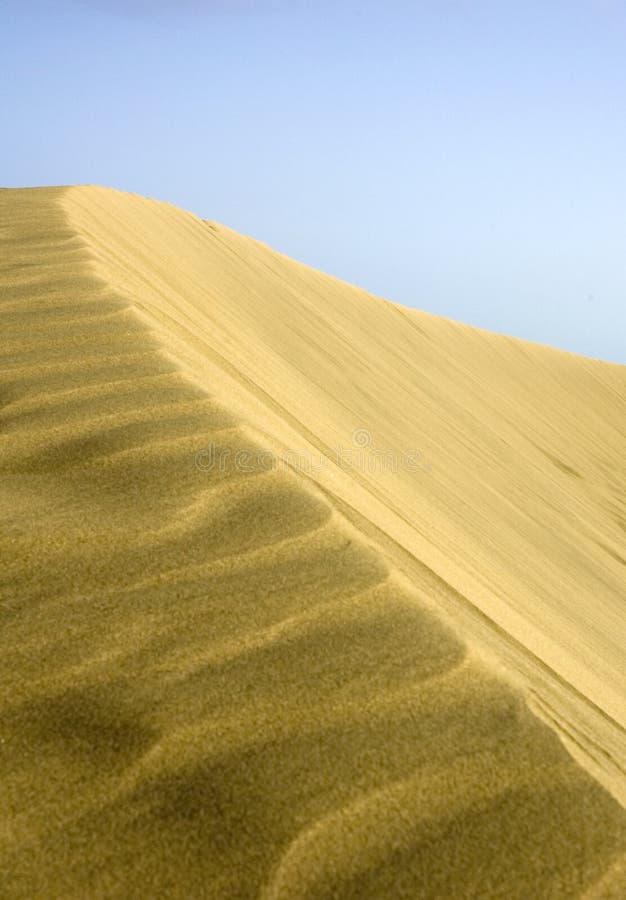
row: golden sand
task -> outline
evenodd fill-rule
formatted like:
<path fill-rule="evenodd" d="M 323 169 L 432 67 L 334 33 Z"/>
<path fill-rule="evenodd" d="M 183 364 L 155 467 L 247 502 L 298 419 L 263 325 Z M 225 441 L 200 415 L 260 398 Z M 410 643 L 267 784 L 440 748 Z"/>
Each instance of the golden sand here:
<path fill-rule="evenodd" d="M 626 893 L 626 718 L 624 659 L 626 560 L 626 370 L 394 305 L 300 265 L 247 238 L 163 203 L 92 187 L 0 191 L 0 562 L 0 896 L 10 898 L 188 897 L 317 900 L 324 898 L 622 898 Z"/>

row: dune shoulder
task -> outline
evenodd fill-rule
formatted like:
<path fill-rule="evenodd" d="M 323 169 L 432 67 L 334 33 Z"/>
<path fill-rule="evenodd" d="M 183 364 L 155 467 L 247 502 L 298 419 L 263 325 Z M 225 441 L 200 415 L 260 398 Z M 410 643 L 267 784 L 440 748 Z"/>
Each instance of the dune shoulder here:
<path fill-rule="evenodd" d="M 621 804 L 625 764 L 622 617 L 625 447 L 618 420 L 625 406 L 626 370 L 402 310 L 315 272 L 221 226 L 139 196 L 87 187 L 0 191 L 2 361 L 0 387 L 0 621 L 0 851 L 4 897 L 201 897 L 222 898 L 617 897 L 625 880 L 626 812 Z"/>

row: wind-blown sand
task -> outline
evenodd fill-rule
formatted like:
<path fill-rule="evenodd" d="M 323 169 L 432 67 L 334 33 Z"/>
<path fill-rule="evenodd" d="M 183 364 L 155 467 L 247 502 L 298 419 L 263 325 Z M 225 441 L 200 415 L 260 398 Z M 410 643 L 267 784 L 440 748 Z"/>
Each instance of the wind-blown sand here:
<path fill-rule="evenodd" d="M 491 333 L 389 303 L 307 268 L 231 231 L 164 204 L 110 190 L 82 188 L 0 190 L 0 515 L 0 896 L 8 898 L 185 897 L 320 900 L 327 898 L 621 898 L 626 892 L 626 692 L 624 662 L 626 559 L 626 369 Z"/>

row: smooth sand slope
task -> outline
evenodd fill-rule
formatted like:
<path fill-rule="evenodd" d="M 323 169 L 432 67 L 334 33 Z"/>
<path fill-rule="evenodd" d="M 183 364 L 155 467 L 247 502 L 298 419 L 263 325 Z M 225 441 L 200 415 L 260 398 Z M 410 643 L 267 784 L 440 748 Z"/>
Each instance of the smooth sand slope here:
<path fill-rule="evenodd" d="M 626 890 L 625 767 L 624 600 L 626 580 L 626 370 L 403 309 L 297 264 L 248 239 L 165 204 L 100 188 L 0 190 L 0 897 L 189 897 L 297 900 L 331 898 L 621 898 Z"/>

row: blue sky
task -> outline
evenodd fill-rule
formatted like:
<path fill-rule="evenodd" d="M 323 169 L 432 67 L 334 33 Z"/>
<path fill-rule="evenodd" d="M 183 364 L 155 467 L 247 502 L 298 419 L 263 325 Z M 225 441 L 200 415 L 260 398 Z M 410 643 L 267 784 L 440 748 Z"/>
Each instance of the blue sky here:
<path fill-rule="evenodd" d="M 609 0 L 554 2 L 391 2 L 304 0 L 177 0 L 0 1 L 0 186 L 97 183 L 167 200 L 257 238 L 291 256 L 397 302 L 498 331 L 626 364 L 626 2 Z"/>

